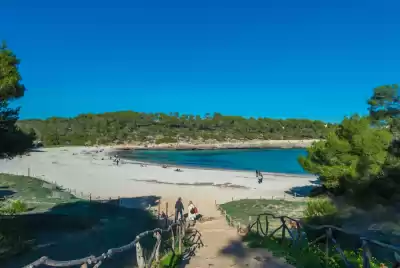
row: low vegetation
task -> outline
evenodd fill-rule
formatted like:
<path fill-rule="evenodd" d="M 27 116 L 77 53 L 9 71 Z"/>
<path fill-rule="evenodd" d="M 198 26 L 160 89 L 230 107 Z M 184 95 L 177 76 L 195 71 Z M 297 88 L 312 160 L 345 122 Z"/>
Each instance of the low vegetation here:
<path fill-rule="evenodd" d="M 297 219 L 301 219 L 304 224 L 332 224 L 340 222 L 341 213 L 329 199 L 325 198 L 317 198 L 302 202 L 277 200 L 252 200 L 248 199 L 229 202 L 221 205 L 221 208 L 226 211 L 234 220 L 240 222 L 246 226 L 249 222 L 249 216 L 252 216 L 252 223 L 256 221 L 258 215 L 264 213 L 270 213 L 276 216 L 288 216 Z M 261 248 L 265 248 L 272 252 L 274 256 L 283 258 L 289 263 L 298 268 L 317 268 L 322 267 L 343 268 L 347 267 L 343 261 L 340 255 L 330 243 L 329 252 L 329 259 L 326 258 L 326 252 L 324 240 L 319 243 L 310 246 L 308 242 L 312 242 L 321 234 L 309 228 L 305 227 L 306 236 L 303 236 L 302 240 L 294 245 L 288 235 L 283 241 L 281 238 L 281 232 L 275 233 L 274 237 L 268 237 L 262 236 L 255 231 L 255 226 L 252 231 L 244 237 L 244 240 L 249 247 Z M 348 235 L 348 237 L 344 234 L 335 234 L 336 238 L 344 252 L 347 259 L 356 267 L 362 267 L 362 253 L 359 248 L 353 247 L 355 238 L 359 242 L 359 236 Z M 263 216 L 259 218 L 262 226 L 264 226 L 268 218 L 268 234 L 270 234 L 281 225 L 280 221 L 271 217 L 267 218 Z M 372 257 L 371 268 L 385 267 L 389 264 Z M 383 259 L 393 259 L 393 252 L 378 252 L 375 248 L 372 253 L 377 254 Z"/>
<path fill-rule="evenodd" d="M 281 216 L 285 215 L 290 217 L 297 218 L 301 217 L 306 206 L 306 202 L 298 202 L 279 200 L 255 199 L 246 199 L 244 200 L 237 200 L 223 204 L 222 203 L 221 208 L 227 212 L 231 216 L 234 221 L 237 221 L 245 225 L 249 223 L 249 217 L 251 217 L 251 221 L 255 221 L 258 214 L 269 213 L 273 214 L 277 216 Z M 270 228 L 278 227 L 280 223 L 279 219 L 270 219 Z M 266 218 L 262 216 L 261 220 L 264 224 Z"/>
<path fill-rule="evenodd" d="M 316 217 L 320 217 L 334 215 L 338 212 L 336 207 L 332 202 L 332 201 L 327 198 L 314 198 L 316 199 L 311 199 L 308 201 L 303 213 L 304 218 L 308 219 Z"/>
<path fill-rule="evenodd" d="M 111 203 L 90 202 L 76 198 L 59 187 L 35 178 L 4 174 L 0 174 L 0 194 L 3 198 L 0 211 L 0 267 L 21 267 L 43 256 L 50 256 L 55 259 L 61 260 L 74 259 L 90 255 L 98 255 L 113 247 L 126 244 L 134 240 L 137 234 L 156 227 L 158 223 L 150 213 L 141 209 L 126 209 L 122 207 L 118 207 Z M 105 267 L 129 267 L 134 261 L 131 251 L 127 254 L 121 254 L 117 260 L 109 260 L 110 264 L 104 264 Z M 152 238 L 148 238 L 152 241 L 143 242 L 144 248 L 153 246 Z"/>
<path fill-rule="evenodd" d="M 329 259 L 326 258 L 326 252 L 324 247 L 316 245 L 308 245 L 307 241 L 305 241 L 300 245 L 298 244 L 294 245 L 290 240 L 286 239 L 282 241 L 275 238 L 262 237 L 254 233 L 250 233 L 244 240 L 249 247 L 258 248 L 266 248 L 276 257 L 285 259 L 287 263 L 291 264 L 297 268 L 323 268 L 327 267 L 332 268 L 346 268 L 348 267 L 343 261 L 340 255 L 334 248 L 330 248 L 329 253 Z M 360 268 L 362 267 L 362 253 L 358 250 L 345 250 L 344 254 L 349 262 L 355 267 Z M 383 263 L 374 258 L 371 260 L 371 268 L 379 268 L 390 267 L 387 263 Z"/>

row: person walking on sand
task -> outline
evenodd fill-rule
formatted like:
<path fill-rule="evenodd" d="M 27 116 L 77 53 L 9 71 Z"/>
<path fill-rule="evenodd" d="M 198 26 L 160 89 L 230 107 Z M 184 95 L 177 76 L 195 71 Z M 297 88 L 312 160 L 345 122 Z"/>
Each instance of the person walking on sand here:
<path fill-rule="evenodd" d="M 258 182 L 260 185 L 263 181 L 263 176 L 261 172 L 259 172 L 258 181 Z"/>
<path fill-rule="evenodd" d="M 183 204 L 182 199 L 180 196 L 176 202 L 175 207 L 175 222 L 177 222 L 178 218 L 178 214 L 180 214 L 180 219 L 183 219 L 183 214 L 184 208 Z"/>

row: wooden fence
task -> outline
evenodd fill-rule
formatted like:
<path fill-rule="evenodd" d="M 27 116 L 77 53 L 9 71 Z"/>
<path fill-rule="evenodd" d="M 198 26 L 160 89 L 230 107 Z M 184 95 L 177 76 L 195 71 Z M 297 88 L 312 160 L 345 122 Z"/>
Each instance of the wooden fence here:
<path fill-rule="evenodd" d="M 343 229 L 332 225 L 325 225 L 317 226 L 304 223 L 297 219 L 286 216 L 276 216 L 270 213 L 264 213 L 249 217 L 248 223 L 244 224 L 236 220 L 217 204 L 216 203 L 217 208 L 226 218 L 229 225 L 236 227 L 238 231 L 246 234 L 253 232 L 263 237 L 267 237 L 276 239 L 283 241 L 288 239 L 292 242 L 292 246 L 301 246 L 300 242 L 305 235 L 308 240 L 305 230 L 309 230 L 322 232 L 322 234 L 311 242 L 307 240 L 308 246 L 316 245 L 320 243 L 324 243 L 324 251 L 325 267 L 329 267 L 330 253 L 333 248 L 339 255 L 346 267 L 352 268 L 356 268 L 348 259 L 345 255 L 333 233 L 338 232 L 354 237 L 354 233 L 350 233 Z M 362 268 L 370 268 L 372 264 L 372 255 L 370 249 L 372 245 L 383 248 L 392 252 L 398 262 L 398 255 L 400 252 L 400 248 L 379 241 L 358 236 L 361 247 L 362 259 Z M 270 218 L 280 222 L 279 227 L 272 229 L 270 226 Z M 265 222 L 261 220 L 265 217 Z M 252 220 L 254 216 L 256 220 Z M 392 266 L 395 267 L 400 267 L 400 266 Z"/>
<path fill-rule="evenodd" d="M 160 260 L 160 252 L 161 244 L 163 241 L 163 234 L 165 238 L 165 242 L 168 242 L 168 249 L 176 255 L 176 249 L 178 254 L 183 254 L 183 242 L 188 230 L 188 225 L 184 219 L 178 221 L 175 223 L 171 223 L 166 229 L 157 228 L 143 232 L 137 235 L 135 240 L 126 245 L 116 248 L 112 248 L 99 256 L 89 256 L 79 259 L 64 261 L 57 261 L 45 256 L 28 265 L 24 266 L 24 268 L 32 268 L 44 265 L 51 267 L 71 267 L 79 266 L 83 268 L 91 267 L 95 268 L 100 267 L 102 263 L 116 254 L 124 252 L 134 248 L 136 249 L 136 254 L 137 266 L 140 268 L 158 267 Z M 188 249 L 187 255 L 190 257 L 195 249 L 202 244 L 199 232 L 195 229 L 191 229 L 191 233 L 189 236 L 189 240 L 193 243 Z M 150 255 L 146 260 L 141 243 L 141 239 L 149 236 L 153 236 L 156 240 Z"/>

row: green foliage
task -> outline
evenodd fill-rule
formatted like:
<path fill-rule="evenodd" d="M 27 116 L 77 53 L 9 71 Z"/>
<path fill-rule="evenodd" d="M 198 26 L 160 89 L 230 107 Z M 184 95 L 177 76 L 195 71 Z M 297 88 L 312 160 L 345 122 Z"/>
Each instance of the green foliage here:
<path fill-rule="evenodd" d="M 392 140 L 391 133 L 384 129 L 374 128 L 370 127 L 370 120 L 367 118 L 356 116 L 349 118 L 345 118 L 335 131 L 329 134 L 326 141 L 317 142 L 308 149 L 308 155 L 299 157 L 299 162 L 304 169 L 309 172 L 319 176 L 324 187 L 333 191 L 353 190 L 362 189 L 368 186 L 373 180 L 377 179 L 387 158 L 389 146 Z"/>
<path fill-rule="evenodd" d="M 301 218 L 303 215 L 303 211 L 307 203 L 300 201 L 269 200 L 267 199 L 243 199 L 241 200 L 237 200 L 225 203 L 220 205 L 221 208 L 226 211 L 229 216 L 231 216 L 234 221 L 239 222 L 243 224 L 248 224 L 250 216 L 255 221 L 255 216 L 264 213 L 270 213 L 276 215 L 285 215 L 294 218 Z M 268 216 L 269 226 L 271 228 L 278 228 L 281 224 L 280 219 L 275 219 Z M 261 217 L 260 220 L 265 227 L 266 217 Z"/>
<path fill-rule="evenodd" d="M 398 95 L 398 90 L 399 86 L 395 84 L 393 85 L 386 85 L 378 87 L 374 89 L 372 97 L 368 101 L 370 117 L 373 123 L 379 126 L 389 126 L 392 132 L 398 132 L 400 125 L 399 126 L 400 104 L 400 99 Z"/>
<path fill-rule="evenodd" d="M 329 199 L 325 198 L 314 198 L 316 199 L 312 199 L 308 200 L 307 205 L 304 211 L 304 216 L 305 218 L 309 218 L 325 216 L 332 215 L 338 212 L 336 207 Z"/>
<path fill-rule="evenodd" d="M 178 254 L 174 254 L 173 252 L 168 253 L 165 257 L 161 259 L 159 267 L 164 268 L 174 268 L 179 267 L 179 265 L 182 259 L 182 255 Z"/>
<path fill-rule="evenodd" d="M 216 113 L 212 116 L 208 115 L 202 117 L 198 115 L 180 115 L 176 113 L 167 114 L 161 113 L 142 113 L 131 111 L 122 111 L 100 114 L 83 114 L 73 118 L 51 118 L 44 120 L 28 120 L 18 121 L 18 126 L 26 132 L 34 130 L 39 138 L 48 146 L 61 145 L 84 145 L 89 142 L 93 144 L 109 144 L 127 142 L 174 143 L 178 141 L 184 142 L 213 140 L 220 141 L 260 139 L 264 140 L 273 139 L 318 139 L 325 138 L 328 133 L 336 127 L 332 124 L 326 124 L 320 121 L 290 119 L 284 120 L 278 120 L 266 118 L 246 118 L 238 116 L 226 116 Z"/>
<path fill-rule="evenodd" d="M 10 215 L 14 215 L 20 213 L 26 212 L 28 211 L 28 207 L 27 204 L 20 200 L 13 200 L 8 204 L 7 204 L 1 208 L 0 209 L 0 214 Z"/>
<path fill-rule="evenodd" d="M 25 86 L 21 82 L 22 79 L 18 69 L 19 60 L 13 52 L 6 46 L 5 41 L 0 47 L 0 154 L 5 154 L 3 153 L 12 154 L 19 153 L 30 147 L 34 138 L 33 133 L 23 133 L 15 124 L 18 118 L 19 108 L 9 108 L 9 101 L 22 97 L 25 91 Z"/>
<path fill-rule="evenodd" d="M 290 264 L 298 268 L 323 268 L 327 267 L 332 268 L 348 268 L 339 253 L 332 247 L 329 248 L 329 256 L 327 259 L 324 245 L 309 245 L 306 240 L 301 243 L 292 244 L 292 241 L 286 239 L 282 241 L 275 238 L 260 236 L 254 233 L 249 233 L 245 238 L 245 240 L 248 244 L 249 247 L 256 248 L 266 248 L 276 257 L 283 258 Z M 362 260 L 362 250 L 360 249 L 355 251 L 349 250 L 351 251 L 345 250 L 344 254 L 349 262 L 356 268 L 362 268 L 363 261 Z M 373 257 L 370 263 L 372 268 L 380 268 L 382 263 Z M 387 264 L 388 267 L 391 267 Z"/>
<path fill-rule="evenodd" d="M 170 143 L 176 143 L 177 141 L 178 140 L 172 137 L 162 137 L 164 138 L 157 139 L 155 143 L 157 144 Z"/>
<path fill-rule="evenodd" d="M 8 100 L 22 97 L 24 95 L 25 89 L 24 85 L 21 82 L 22 78 L 19 72 L 18 67 L 20 61 L 13 52 L 9 49 L 4 41 L 0 47 L 0 101 Z"/>

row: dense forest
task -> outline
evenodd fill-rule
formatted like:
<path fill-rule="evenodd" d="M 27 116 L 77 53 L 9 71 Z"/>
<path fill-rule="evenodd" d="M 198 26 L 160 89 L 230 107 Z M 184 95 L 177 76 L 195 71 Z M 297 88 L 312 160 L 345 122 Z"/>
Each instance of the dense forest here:
<path fill-rule="evenodd" d="M 261 139 L 265 140 L 298 139 L 317 139 L 324 138 L 334 128 L 334 124 L 327 124 L 321 121 L 304 120 L 296 119 L 278 120 L 266 118 L 246 118 L 238 116 L 226 116 L 216 113 L 203 116 L 174 113 L 167 114 L 161 113 L 142 113 L 131 111 L 122 111 L 100 114 L 83 114 L 73 118 L 51 118 L 44 120 L 27 120 L 19 121 L 18 125 L 27 133 L 35 133 L 40 140 L 46 145 L 71 145 L 116 144 L 134 142 L 167 143 L 174 143 L 178 141 L 200 141 L 213 140 L 220 141 Z"/>

